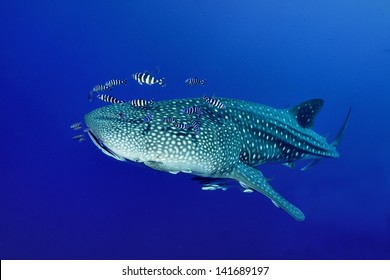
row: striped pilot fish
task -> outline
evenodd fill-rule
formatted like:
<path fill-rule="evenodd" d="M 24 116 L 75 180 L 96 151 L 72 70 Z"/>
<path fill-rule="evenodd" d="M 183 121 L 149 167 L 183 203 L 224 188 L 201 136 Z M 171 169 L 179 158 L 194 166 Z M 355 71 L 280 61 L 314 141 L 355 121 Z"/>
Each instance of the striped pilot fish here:
<path fill-rule="evenodd" d="M 199 117 L 202 113 L 202 108 L 197 106 L 193 106 L 191 107 L 185 108 L 183 109 L 183 113 L 191 115 L 192 114 L 197 114 Z"/>
<path fill-rule="evenodd" d="M 200 131 L 200 126 L 198 122 L 196 121 L 192 121 L 191 124 L 191 126 L 198 135 Z"/>
<path fill-rule="evenodd" d="M 103 85 L 105 86 L 109 89 L 111 90 L 113 87 L 118 86 L 123 84 L 127 84 L 127 79 L 121 80 L 117 79 L 113 79 L 108 81 Z"/>
<path fill-rule="evenodd" d="M 107 90 L 108 88 L 109 87 L 105 84 L 97 84 L 99 85 L 95 85 L 92 89 L 93 92 L 95 93 Z"/>
<path fill-rule="evenodd" d="M 205 97 L 204 95 L 203 100 L 211 106 L 213 106 L 219 109 L 221 109 L 225 108 L 225 106 L 220 100 L 216 99 L 206 96 Z"/>
<path fill-rule="evenodd" d="M 182 130 L 185 130 L 191 127 L 189 124 L 183 123 L 172 123 L 173 126 L 178 128 Z"/>
<path fill-rule="evenodd" d="M 164 122 L 170 123 L 179 122 L 174 118 L 170 117 L 166 117 L 165 119 L 164 117 Z"/>
<path fill-rule="evenodd" d="M 149 105 L 151 105 L 155 102 L 152 100 L 136 99 L 129 101 L 130 104 L 135 107 L 145 107 Z"/>
<path fill-rule="evenodd" d="M 125 102 L 122 100 L 120 100 L 112 96 L 105 94 L 99 94 L 98 93 L 97 98 L 105 102 L 115 104 L 122 104 Z"/>
<path fill-rule="evenodd" d="M 92 101 L 95 93 L 101 92 L 106 90 L 110 88 L 108 87 L 104 84 L 98 84 L 96 85 L 89 91 L 88 96 L 88 100 L 91 101 Z"/>
<path fill-rule="evenodd" d="M 152 119 L 153 115 L 152 113 L 148 113 L 144 119 L 145 124 L 146 123 L 150 121 Z"/>
<path fill-rule="evenodd" d="M 141 85 L 145 84 L 150 85 L 158 84 L 162 87 L 164 87 L 166 86 L 164 78 L 160 78 L 158 79 L 154 77 L 148 72 L 138 72 L 140 73 L 136 73 L 132 74 L 132 78 L 138 82 Z"/>
<path fill-rule="evenodd" d="M 193 78 L 189 78 L 185 80 L 185 83 L 189 86 L 205 85 L 206 81 L 205 79 L 200 79 L 196 77 L 191 77 Z"/>

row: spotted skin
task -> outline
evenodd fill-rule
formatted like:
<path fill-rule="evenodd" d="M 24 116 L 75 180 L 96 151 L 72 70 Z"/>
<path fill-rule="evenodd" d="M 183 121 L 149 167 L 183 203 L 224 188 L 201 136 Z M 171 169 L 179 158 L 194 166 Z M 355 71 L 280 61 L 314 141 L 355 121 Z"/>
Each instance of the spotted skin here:
<path fill-rule="evenodd" d="M 324 102 L 319 99 L 310 100 L 289 109 L 278 109 L 254 103 L 231 99 L 219 98 L 224 105 L 223 109 L 207 105 L 202 98 L 156 101 L 153 107 L 146 111 L 127 104 L 121 106 L 116 104 L 96 109 L 85 116 L 85 122 L 89 129 L 89 134 L 94 142 L 104 153 L 119 160 L 128 160 L 143 163 L 151 168 L 172 173 L 185 172 L 204 177 L 229 178 L 236 180 L 244 187 L 264 194 L 298 221 L 304 220 L 304 214 L 274 190 L 256 166 L 268 162 L 290 163 L 300 159 L 336 158 L 339 156 L 334 145 L 328 144 L 324 138 L 310 129 L 314 119 Z M 197 131 L 193 129 L 184 130 L 165 122 L 167 118 L 175 119 L 177 123 L 190 124 L 195 118 L 200 127 Z M 202 109 L 203 114 L 198 117 L 185 114 L 183 109 L 196 106 Z M 144 123 L 145 114 L 153 114 L 153 118 L 149 121 L 147 130 Z M 119 115 L 126 115 L 125 119 Z"/>

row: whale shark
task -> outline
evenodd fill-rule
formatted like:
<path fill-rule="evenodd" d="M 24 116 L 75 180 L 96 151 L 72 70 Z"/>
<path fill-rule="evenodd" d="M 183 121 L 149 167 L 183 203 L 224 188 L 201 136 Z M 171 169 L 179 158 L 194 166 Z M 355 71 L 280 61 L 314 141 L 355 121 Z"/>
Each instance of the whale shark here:
<path fill-rule="evenodd" d="M 175 174 L 182 172 L 206 178 L 223 178 L 237 181 L 244 190 L 260 192 L 267 197 L 278 207 L 285 211 L 298 221 L 306 219 L 303 212 L 278 193 L 258 168 L 259 165 L 270 162 L 274 162 L 290 165 L 301 159 L 312 160 L 303 170 L 310 168 L 323 158 L 339 158 L 336 148 L 342 137 L 350 115 L 351 109 L 333 143 L 328 143 L 325 137 L 318 134 L 311 129 L 315 118 L 325 102 L 321 99 L 312 99 L 286 109 L 281 109 L 242 100 L 223 98 L 218 98 L 217 107 L 203 98 L 187 98 L 154 102 L 145 106 L 134 106 L 130 103 L 114 104 L 98 108 L 85 115 L 85 120 L 91 140 L 103 153 L 118 160 L 142 163 L 151 168 Z M 201 114 L 186 114 L 187 109 L 195 106 L 201 110 Z"/>

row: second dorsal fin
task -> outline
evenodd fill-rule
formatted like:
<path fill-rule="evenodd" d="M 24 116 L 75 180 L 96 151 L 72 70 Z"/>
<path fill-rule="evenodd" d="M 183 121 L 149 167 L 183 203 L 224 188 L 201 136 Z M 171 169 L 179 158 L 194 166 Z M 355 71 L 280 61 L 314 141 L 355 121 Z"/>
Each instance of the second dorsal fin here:
<path fill-rule="evenodd" d="M 313 99 L 304 102 L 293 107 L 289 109 L 289 111 L 295 118 L 300 126 L 305 127 L 303 128 L 308 128 L 312 127 L 315 118 L 319 112 L 323 105 L 324 101 L 321 99 Z"/>

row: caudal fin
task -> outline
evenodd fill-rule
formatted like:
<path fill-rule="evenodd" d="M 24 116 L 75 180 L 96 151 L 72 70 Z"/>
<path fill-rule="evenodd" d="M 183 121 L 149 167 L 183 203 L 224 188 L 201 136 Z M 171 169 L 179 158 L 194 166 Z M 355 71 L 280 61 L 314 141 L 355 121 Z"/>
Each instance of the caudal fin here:
<path fill-rule="evenodd" d="M 166 78 L 160 78 L 159 80 L 159 84 L 161 87 L 165 87 L 166 86 L 165 79 Z"/>
<path fill-rule="evenodd" d="M 350 107 L 349 111 L 345 120 L 337 135 L 331 144 L 332 145 L 336 147 L 338 145 L 342 138 L 344 134 L 345 130 L 346 127 L 350 117 L 351 111 L 352 108 Z"/>
<path fill-rule="evenodd" d="M 351 111 L 351 106 L 344 122 L 337 135 L 331 144 L 332 146 L 336 147 L 340 142 L 343 136 L 347 125 L 350 117 Z M 310 169 L 318 163 L 321 159 L 315 159 L 307 164 L 307 165 L 300 169 L 301 171 L 305 171 Z"/>

